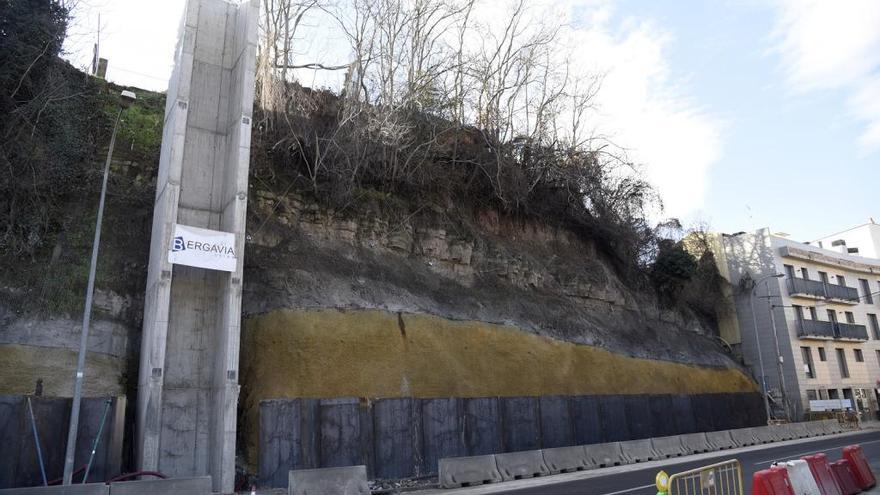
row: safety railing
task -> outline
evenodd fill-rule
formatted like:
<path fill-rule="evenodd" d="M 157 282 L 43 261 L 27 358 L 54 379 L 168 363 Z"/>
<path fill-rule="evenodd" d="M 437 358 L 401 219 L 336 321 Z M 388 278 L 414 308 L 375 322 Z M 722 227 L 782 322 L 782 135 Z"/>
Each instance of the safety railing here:
<path fill-rule="evenodd" d="M 656 481 L 658 491 L 670 495 L 744 495 L 745 491 L 741 463 L 735 459 L 726 461 L 674 474 L 667 477 L 662 471 L 658 475 Z"/>

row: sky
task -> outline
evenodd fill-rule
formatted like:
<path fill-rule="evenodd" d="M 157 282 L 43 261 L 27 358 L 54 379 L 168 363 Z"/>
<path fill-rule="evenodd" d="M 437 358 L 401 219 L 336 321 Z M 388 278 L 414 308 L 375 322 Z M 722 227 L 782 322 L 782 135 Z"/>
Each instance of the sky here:
<path fill-rule="evenodd" d="M 728 233 L 765 227 L 788 234 L 795 240 L 808 241 L 880 218 L 880 0 L 668 0 L 542 0 L 532 3 L 537 16 L 552 15 L 565 25 L 575 64 L 604 75 L 593 126 L 626 150 L 659 192 L 665 207 L 662 215 L 681 219 L 684 226 L 707 225 L 713 230 Z M 69 61 L 84 68 L 88 63 L 101 14 L 101 56 L 109 59 L 108 80 L 158 91 L 166 88 L 183 0 L 81 0 L 65 47 Z M 346 57 L 338 34 L 315 18 L 308 23 L 316 35 L 304 36 L 305 52 L 322 55 L 324 63 L 337 63 Z M 305 85 L 332 85 L 318 73 L 300 75 Z M 499 0 L 479 0 L 490 17 Z"/>

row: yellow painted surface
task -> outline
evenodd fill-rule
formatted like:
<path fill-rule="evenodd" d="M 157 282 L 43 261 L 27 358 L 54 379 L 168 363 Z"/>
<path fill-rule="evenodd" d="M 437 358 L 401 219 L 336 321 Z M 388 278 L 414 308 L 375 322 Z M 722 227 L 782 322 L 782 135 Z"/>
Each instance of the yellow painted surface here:
<path fill-rule="evenodd" d="M 756 384 L 739 370 L 731 368 L 710 368 L 657 360 L 632 358 L 591 346 L 574 344 L 535 335 L 512 327 L 472 321 L 454 321 L 427 315 L 389 313 L 376 310 L 280 310 L 245 320 L 241 352 L 242 396 L 249 445 L 256 445 L 257 408 L 260 400 L 277 398 L 386 397 L 462 397 L 615 394 L 689 394 L 757 391 Z"/>
<path fill-rule="evenodd" d="M 23 345 L 0 345 L 0 394 L 34 394 L 37 379 L 43 379 L 43 395 L 49 396 L 68 397 L 73 395 L 74 376 L 77 362 L 77 352 L 70 349 L 42 347 Z M 117 396 L 124 393 L 119 382 L 124 366 L 123 360 L 102 354 L 88 353 L 84 377 L 83 392 L 85 396 Z"/>

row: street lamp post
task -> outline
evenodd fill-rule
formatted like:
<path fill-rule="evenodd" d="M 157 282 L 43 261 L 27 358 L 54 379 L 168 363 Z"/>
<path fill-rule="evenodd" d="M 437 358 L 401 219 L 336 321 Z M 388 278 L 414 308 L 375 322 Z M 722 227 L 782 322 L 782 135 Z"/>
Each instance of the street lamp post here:
<path fill-rule="evenodd" d="M 63 484 L 68 485 L 72 484 L 75 451 L 83 382 L 88 337 L 96 271 L 97 260 L 109 172 L 120 117 L 123 110 L 136 100 L 136 96 L 133 92 L 125 90 L 121 94 L 121 107 L 118 112 L 115 120 L 103 173 L 103 179 L 97 215 L 95 233 L 93 242 L 83 319 L 80 343 L 75 380 L 67 443 L 63 476 Z"/>
<path fill-rule="evenodd" d="M 757 322 L 754 306 L 755 291 L 761 282 L 773 278 L 779 278 L 785 276 L 779 273 L 775 273 L 763 277 L 757 280 L 752 287 L 749 300 L 755 335 L 756 350 L 758 355 L 762 389 L 767 420 L 771 418 L 770 408 L 762 355 Z M 768 287 L 768 295 L 769 293 L 769 285 Z"/>

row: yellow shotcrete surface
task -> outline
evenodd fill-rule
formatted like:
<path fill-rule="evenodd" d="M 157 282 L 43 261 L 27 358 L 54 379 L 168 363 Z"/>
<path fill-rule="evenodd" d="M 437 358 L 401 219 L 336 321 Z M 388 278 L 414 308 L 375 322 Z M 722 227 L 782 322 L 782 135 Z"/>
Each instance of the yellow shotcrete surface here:
<path fill-rule="evenodd" d="M 77 360 L 77 351 L 68 349 L 9 344 L 0 345 L 0 394 L 34 394 L 37 379 L 43 379 L 43 395 L 48 396 L 69 397 L 73 395 L 74 376 Z M 88 353 L 84 375 L 83 392 L 86 397 L 103 396 L 116 396 L 125 394 L 120 380 L 124 367 L 124 360 L 100 353 Z"/>
<path fill-rule="evenodd" d="M 738 369 L 705 367 L 657 360 L 628 357 L 592 346 L 575 344 L 535 335 L 513 327 L 474 321 L 455 321 L 429 315 L 395 313 L 378 310 L 279 310 L 245 320 L 241 351 L 242 399 L 246 417 L 248 444 L 256 442 L 258 402 L 263 399 L 353 397 L 379 398 L 398 397 L 457 397 L 626 394 L 686 394 L 756 392 L 756 384 Z"/>

